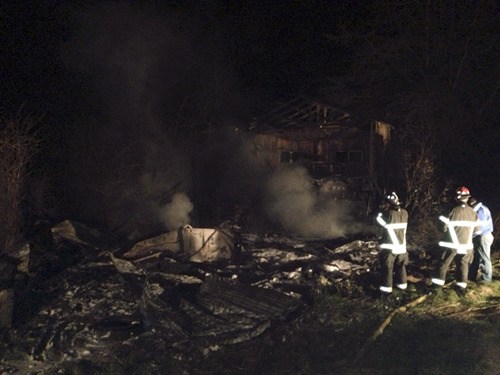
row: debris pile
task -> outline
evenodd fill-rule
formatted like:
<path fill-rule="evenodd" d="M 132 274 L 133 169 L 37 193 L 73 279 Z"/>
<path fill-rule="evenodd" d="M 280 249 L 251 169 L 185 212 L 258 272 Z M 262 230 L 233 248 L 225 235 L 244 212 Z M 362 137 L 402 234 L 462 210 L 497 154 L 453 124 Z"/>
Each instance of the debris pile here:
<path fill-rule="evenodd" d="M 375 241 L 336 239 L 329 240 L 294 238 L 274 234 L 258 235 L 227 226 L 211 229 L 186 227 L 135 243 L 127 249 L 119 246 L 112 236 L 102 234 L 81 224 L 67 221 L 49 230 L 52 235 L 51 248 L 30 244 L 28 256 L 24 246 L 23 256 L 28 257 L 29 267 L 23 284 L 17 290 L 14 324 L 15 337 L 22 338 L 22 348 L 32 361 L 57 361 L 87 357 L 97 354 L 102 358 L 149 343 L 156 347 L 180 347 L 187 342 L 202 346 L 232 344 L 256 337 L 272 326 L 285 321 L 305 307 L 316 287 L 319 276 L 334 282 L 371 271 L 376 261 Z"/>

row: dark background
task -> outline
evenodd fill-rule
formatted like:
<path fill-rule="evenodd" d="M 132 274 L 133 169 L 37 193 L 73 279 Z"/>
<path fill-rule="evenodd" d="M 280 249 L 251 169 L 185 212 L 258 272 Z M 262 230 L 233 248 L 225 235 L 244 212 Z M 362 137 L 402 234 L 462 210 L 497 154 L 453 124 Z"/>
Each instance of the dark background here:
<path fill-rule="evenodd" d="M 189 99 L 188 113 L 197 115 L 193 122 L 203 124 L 207 122 L 202 114 L 207 93 L 215 93 L 223 87 L 218 110 L 211 119 L 221 128 L 246 125 L 259 108 L 340 82 L 348 89 L 361 95 L 379 93 L 386 119 L 405 130 L 404 115 L 396 99 L 422 90 L 415 61 L 400 59 L 395 67 L 379 53 L 396 45 L 392 40 L 410 44 L 423 30 L 410 34 L 400 17 L 420 18 L 418 3 L 408 7 L 396 1 L 390 11 L 376 3 L 361 1 L 210 1 L 3 1 L 0 5 L 0 64 L 1 70 L 0 109 L 7 114 L 27 113 L 40 120 L 48 140 L 47 147 L 40 160 L 43 169 L 49 167 L 60 173 L 54 178 L 62 196 L 74 193 L 74 201 L 87 201 L 93 197 L 77 191 L 89 179 L 74 166 L 79 164 L 85 138 L 102 141 L 101 155 L 121 153 L 113 144 L 126 144 L 140 137 L 157 140 L 165 135 L 165 143 L 179 144 L 179 139 L 172 136 L 172 125 L 181 106 Z M 433 136 L 439 145 L 439 164 L 442 178 L 470 188 L 493 207 L 497 207 L 498 161 L 498 90 L 500 80 L 498 70 L 498 21 L 498 8 L 494 2 L 478 1 L 438 7 L 432 15 L 443 13 L 432 33 L 436 40 L 453 28 L 453 36 L 461 36 L 452 43 L 444 37 L 436 53 L 434 66 L 427 66 L 433 74 L 445 68 L 454 51 L 442 47 L 448 45 L 457 45 L 457 61 L 467 61 L 468 55 L 464 52 L 471 43 L 485 48 L 468 60 L 472 66 L 464 66 L 462 94 L 443 99 L 442 124 L 434 118 L 432 126 L 443 128 Z M 373 30 L 378 30 L 382 48 L 371 56 L 362 42 L 364 35 L 372 35 Z M 130 160 L 141 159 L 142 174 L 149 162 L 155 164 L 154 173 L 158 174 L 159 156 L 143 155 L 139 146 Z M 466 117 L 453 108 L 475 111 L 483 105 L 481 120 Z M 472 39 L 467 23 L 458 21 L 472 9 L 475 13 L 471 17 L 473 29 L 478 30 Z M 231 154 L 237 146 L 227 140 L 224 148 Z M 82 213 L 79 204 L 71 204 L 73 212 Z M 425 134 L 416 131 L 410 137 L 417 138 Z M 196 150 L 190 141 L 184 149 Z M 204 132 L 206 124 L 193 130 Z M 169 124 L 156 125 L 159 118 Z M 438 81 L 428 74 L 430 84 Z M 369 61 L 381 63 L 376 68 Z M 220 157 L 212 160 L 220 164 Z"/>
<path fill-rule="evenodd" d="M 345 57 L 348 51 L 331 45 L 324 35 L 333 31 L 339 21 L 358 17 L 363 15 L 363 2 L 339 1 L 294 1 L 278 2 L 256 1 L 128 1 L 114 2 L 92 1 L 4 1 L 0 6 L 2 21 L 1 31 L 2 103 L 3 110 L 16 111 L 23 105 L 33 112 L 59 117 L 79 108 L 77 93 L 85 95 L 77 90 L 82 84 L 63 60 L 65 44 L 72 43 L 82 27 L 80 23 L 83 14 L 90 9 L 98 9 L 103 3 L 118 7 L 129 6 L 136 11 L 145 13 L 162 20 L 173 29 L 191 35 L 194 48 L 207 49 L 225 64 L 226 74 L 234 74 L 241 92 L 256 95 L 267 95 L 273 99 L 292 97 L 301 91 L 323 84 L 327 77 L 343 72 L 347 68 Z"/>

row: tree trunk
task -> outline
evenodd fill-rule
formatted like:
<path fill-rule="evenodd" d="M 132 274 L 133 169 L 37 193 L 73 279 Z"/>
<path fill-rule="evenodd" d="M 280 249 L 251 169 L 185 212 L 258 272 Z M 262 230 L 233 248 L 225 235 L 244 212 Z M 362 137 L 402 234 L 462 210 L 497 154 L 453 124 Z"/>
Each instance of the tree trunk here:
<path fill-rule="evenodd" d="M 14 289 L 5 289 L 0 291 L 0 331 L 5 331 L 10 330 L 12 321 L 12 317 L 14 297 Z"/>

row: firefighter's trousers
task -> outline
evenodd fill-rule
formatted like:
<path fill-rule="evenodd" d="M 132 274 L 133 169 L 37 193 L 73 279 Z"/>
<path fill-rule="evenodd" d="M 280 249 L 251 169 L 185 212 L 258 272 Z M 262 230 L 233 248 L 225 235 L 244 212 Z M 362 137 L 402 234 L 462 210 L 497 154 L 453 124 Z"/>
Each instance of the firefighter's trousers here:
<path fill-rule="evenodd" d="M 445 283 L 446 279 L 446 275 L 450 265 L 454 259 L 455 260 L 456 268 L 456 281 L 459 282 L 466 283 L 468 279 L 468 270 L 473 258 L 473 250 L 469 249 L 466 254 L 458 254 L 456 249 L 447 248 L 443 248 L 443 255 L 439 263 L 437 268 L 435 277 Z"/>
<path fill-rule="evenodd" d="M 381 249 L 379 254 L 379 258 L 381 269 L 382 276 L 381 283 L 382 286 L 393 288 L 393 271 L 396 284 L 407 284 L 407 278 L 406 265 L 408 265 L 408 253 L 406 252 L 402 254 L 392 254 L 391 250 L 385 249 Z"/>

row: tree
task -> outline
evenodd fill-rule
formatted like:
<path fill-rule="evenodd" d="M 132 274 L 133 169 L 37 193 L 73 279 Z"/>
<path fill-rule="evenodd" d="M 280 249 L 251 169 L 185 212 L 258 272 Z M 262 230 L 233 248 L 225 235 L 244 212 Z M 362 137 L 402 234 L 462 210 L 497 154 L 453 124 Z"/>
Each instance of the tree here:
<path fill-rule="evenodd" d="M 15 267 L 15 261 L 11 255 L 20 245 L 21 239 L 22 217 L 21 205 L 25 193 L 24 189 L 31 172 L 31 167 L 30 163 L 39 150 L 40 143 L 35 130 L 36 121 L 29 117 L 22 117 L 12 118 L 3 114 L 0 118 L 0 241 L 0 264 L 2 271 L 1 278 L 6 284 L 6 289 L 0 290 L 0 329 L 9 328 L 12 320 L 13 290 L 9 287 L 9 283 L 13 278 Z"/>
<path fill-rule="evenodd" d="M 347 25 L 341 25 L 335 34 L 329 36 L 334 44 L 347 46 L 351 52 L 351 65 L 341 84 L 365 98 L 375 99 L 380 108 L 378 114 L 397 128 L 401 149 L 406 151 L 406 156 L 401 158 L 403 171 L 411 171 L 416 176 L 425 176 L 432 164 L 434 176 L 441 177 L 440 182 L 451 178 L 467 185 L 472 181 L 494 184 L 498 177 L 489 173 L 498 158 L 498 133 L 493 130 L 499 117 L 498 98 L 500 83 L 498 29 L 498 5 L 493 1 L 461 2 L 404 2 L 378 1 L 371 4 L 364 16 Z M 423 197 L 415 197 L 413 188 L 414 178 L 401 172 L 402 181 L 406 186 L 411 204 L 415 205 Z M 429 192 L 435 188 L 436 179 L 429 178 L 418 185 Z M 477 138 L 481 140 L 480 147 L 487 152 L 478 152 Z"/>

